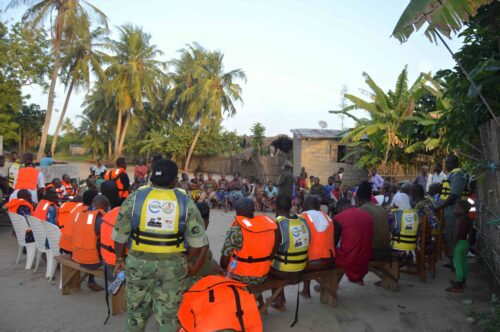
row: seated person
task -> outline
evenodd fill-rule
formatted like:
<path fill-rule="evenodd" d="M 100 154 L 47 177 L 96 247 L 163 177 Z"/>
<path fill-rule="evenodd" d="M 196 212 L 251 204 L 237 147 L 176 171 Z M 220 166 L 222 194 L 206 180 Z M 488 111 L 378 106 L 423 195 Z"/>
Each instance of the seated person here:
<path fill-rule="evenodd" d="M 32 215 L 34 210 L 33 205 L 32 196 L 30 191 L 26 189 L 22 189 L 17 192 L 17 199 L 12 199 L 3 206 L 8 209 L 7 210 L 12 213 L 16 213 L 23 216 L 28 216 Z M 26 229 L 25 242 L 27 243 L 31 243 L 35 242 L 35 240 L 31 229 Z"/>
<path fill-rule="evenodd" d="M 71 220 L 70 215 L 78 208 L 84 204 L 81 201 L 82 197 L 78 196 L 73 199 L 73 200 L 63 203 L 59 209 L 58 221 L 58 225 L 60 229 L 63 229 L 67 223 Z"/>
<path fill-rule="evenodd" d="M 277 216 L 276 220 L 278 227 L 276 242 L 277 248 L 276 253 L 271 270 L 271 275 L 278 279 L 283 279 L 292 280 L 298 276 L 300 272 L 306 268 L 310 238 L 309 226 L 306 220 L 301 216 L 290 213 L 291 207 L 291 198 L 286 195 L 278 195 L 276 199 L 276 212 Z M 285 311 L 285 298 L 284 291 L 280 294 L 272 305 L 276 309 L 280 311 Z M 273 289 L 273 295 L 277 290 Z"/>
<path fill-rule="evenodd" d="M 229 190 L 229 197 L 228 195 L 229 203 L 233 206 L 240 198 L 244 197 L 243 186 L 244 186 L 242 181 L 241 181 L 239 173 L 235 173 L 234 176 L 233 180 L 229 182 L 228 186 Z"/>
<path fill-rule="evenodd" d="M 105 264 L 105 268 L 107 272 L 108 280 L 112 281 L 114 270 L 116 264 L 115 243 L 112 238 L 112 234 L 120 209 L 120 199 L 118 189 L 114 181 L 105 181 L 101 186 L 101 194 L 105 196 L 108 199 L 110 207 L 110 211 L 103 216 L 100 231 L 100 250 L 101 256 Z"/>
<path fill-rule="evenodd" d="M 99 269 L 102 265 L 102 258 L 100 254 L 100 231 L 102 219 L 109 207 L 109 200 L 103 195 L 96 195 L 91 204 L 87 209 L 82 209 L 73 226 L 73 241 L 72 260 L 78 263 L 83 267 L 94 270 Z M 93 275 L 89 275 L 88 282 L 88 287 L 93 291 L 102 291 L 104 288 L 97 284 Z"/>
<path fill-rule="evenodd" d="M 235 205 L 236 215 L 235 219 L 227 233 L 224 243 L 220 263 L 221 269 L 228 269 L 228 277 L 250 285 L 257 285 L 265 281 L 270 270 L 275 246 L 277 224 L 270 218 L 264 215 L 254 216 L 255 210 L 253 200 L 249 198 L 240 198 Z"/>
<path fill-rule="evenodd" d="M 46 186 L 45 185 L 44 191 L 47 191 L 51 189 L 55 191 L 58 195 L 59 200 L 60 199 L 63 199 L 66 194 L 66 192 L 65 188 L 62 184 L 62 181 L 58 178 L 54 178 L 51 183 Z"/>
<path fill-rule="evenodd" d="M 205 179 L 202 186 L 202 194 L 199 201 L 203 201 L 209 203 L 209 205 L 215 206 L 215 204 L 217 201 L 216 195 L 217 189 L 217 183 L 213 178 L 212 174 L 208 173 L 208 177 L 206 181 Z"/>
<path fill-rule="evenodd" d="M 408 183 L 405 183 L 401 188 L 394 196 L 391 203 L 391 208 L 395 208 L 404 210 L 408 210 L 412 208 L 410 199 L 412 184 Z"/>
<path fill-rule="evenodd" d="M 309 195 L 305 198 L 304 205 L 304 211 L 302 215 L 307 222 L 310 232 L 310 241 L 308 253 L 307 271 L 321 270 L 326 269 L 333 268 L 335 255 L 335 247 L 338 237 L 339 227 L 332 222 L 328 215 L 321 211 L 320 197 L 313 195 Z M 306 298 L 310 298 L 310 281 L 305 281 L 301 295 Z"/>
<path fill-rule="evenodd" d="M 275 209 L 275 204 L 276 198 L 278 194 L 278 188 L 274 186 L 272 181 L 269 181 L 267 186 L 265 187 L 264 192 L 264 198 L 265 196 L 264 204 L 269 208 L 273 210 Z"/>
<path fill-rule="evenodd" d="M 315 177 L 309 193 L 311 195 L 315 195 L 320 199 L 320 203 L 323 204 L 324 200 L 324 189 L 322 185 L 320 183 L 320 179 L 317 177 Z"/>
<path fill-rule="evenodd" d="M 189 175 L 186 173 L 182 173 L 181 176 L 181 180 L 178 181 L 177 187 L 184 190 L 186 193 L 187 194 L 189 195 L 190 186 Z"/>
<path fill-rule="evenodd" d="M 265 196 L 265 184 L 264 186 L 261 179 L 257 179 L 255 185 L 253 198 L 256 209 L 256 210 L 260 210 L 263 211 L 263 208 Z"/>
<path fill-rule="evenodd" d="M 439 235 L 439 231 L 440 227 L 438 219 L 434 211 L 436 206 L 432 200 L 429 196 L 424 196 L 424 188 L 419 183 L 414 183 L 412 186 L 412 199 L 415 203 L 415 209 L 417 213 L 419 220 L 423 221 L 426 220 L 426 225 L 425 254 L 429 255 L 433 253 L 435 248 L 435 239 L 432 235 Z M 422 231 L 421 227 L 419 227 L 419 238 L 420 238 Z"/>
<path fill-rule="evenodd" d="M 229 183 L 226 178 L 227 177 L 223 174 L 222 173 L 221 177 L 218 182 L 217 187 L 217 191 L 216 195 L 219 208 L 223 205 L 223 204 L 227 206 L 226 204 L 227 202 L 227 198 L 229 191 Z"/>
<path fill-rule="evenodd" d="M 62 177 L 62 179 L 61 183 L 65 190 L 65 196 L 74 196 L 76 192 L 71 181 L 71 179 L 69 175 L 68 174 L 64 174 Z"/>
<path fill-rule="evenodd" d="M 95 190 L 87 190 L 83 193 L 82 200 L 82 205 L 78 206 L 71 210 L 67 217 L 65 223 L 63 220 L 64 226 L 61 230 L 60 245 L 60 249 L 61 253 L 71 254 L 73 247 L 73 231 L 74 221 L 79 217 L 80 212 L 86 209 L 91 205 L 93 200 L 99 193 Z M 73 222 L 67 222 L 72 220 Z"/>
<path fill-rule="evenodd" d="M 353 207 L 350 200 L 346 199 L 340 199 L 337 205 L 337 209 L 339 213 L 335 216 L 335 220 L 340 224 L 341 232 L 339 246 L 336 252 L 337 254 L 335 260 L 337 266 L 344 269 L 349 281 L 360 284 L 364 284 L 363 279 L 368 272 L 369 264 L 372 256 L 373 220 L 369 213 L 358 208 Z"/>
<path fill-rule="evenodd" d="M 428 195 L 428 196 L 433 202 L 436 206 L 443 202 L 441 200 L 440 198 L 442 187 L 443 186 L 439 183 L 433 183 L 429 186 Z"/>
<path fill-rule="evenodd" d="M 52 189 L 48 189 L 45 193 L 42 200 L 38 204 L 34 211 L 33 216 L 43 221 L 46 221 L 54 225 L 58 225 L 58 219 L 57 221 L 58 213 L 58 201 L 59 197 L 57 193 Z"/>
<path fill-rule="evenodd" d="M 198 179 L 196 177 L 192 179 L 191 180 L 189 186 L 190 194 L 191 192 L 191 197 L 194 202 L 196 202 L 200 199 L 201 193 L 202 183 L 200 183 Z"/>

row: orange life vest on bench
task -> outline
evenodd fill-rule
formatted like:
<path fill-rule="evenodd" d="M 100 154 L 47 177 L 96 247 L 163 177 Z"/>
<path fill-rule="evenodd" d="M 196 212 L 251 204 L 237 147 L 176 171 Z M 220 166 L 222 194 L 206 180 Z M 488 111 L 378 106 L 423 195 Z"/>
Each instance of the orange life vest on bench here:
<path fill-rule="evenodd" d="M 103 216 L 103 221 L 101 225 L 100 236 L 101 245 L 100 249 L 101 255 L 106 264 L 111 265 L 115 265 L 116 263 L 115 245 L 112 236 L 113 229 L 121 207 L 116 207 L 110 211 Z"/>
<path fill-rule="evenodd" d="M 182 327 L 180 331 L 189 332 L 197 332 L 227 330 L 257 332 L 262 332 L 262 322 L 254 296 L 245 290 L 245 284 L 220 276 L 208 276 L 203 278 L 193 285 L 190 290 L 184 293 L 183 299 L 178 312 L 178 317 Z"/>
<path fill-rule="evenodd" d="M 241 216 L 237 216 L 232 226 L 239 225 L 243 236 L 243 244 L 240 250 L 234 250 L 231 256 L 228 269 L 232 273 L 240 276 L 261 277 L 265 276 L 269 273 L 272 261 L 272 254 L 275 244 L 276 237 L 275 232 L 277 225 L 271 218 L 260 214 L 252 219 Z"/>
<path fill-rule="evenodd" d="M 23 199 L 16 198 L 11 200 L 4 205 L 8 210 L 9 212 L 18 214 L 17 213 L 18 209 L 22 206 L 25 206 L 29 208 L 31 214 L 33 214 L 33 206 L 27 201 Z"/>
<path fill-rule="evenodd" d="M 72 259 L 81 264 L 95 264 L 100 262 L 99 253 L 97 249 L 98 238 L 95 232 L 95 223 L 98 215 L 102 216 L 106 213 L 102 210 L 84 210 L 79 213 L 79 215 L 73 226 L 73 242 Z"/>
<path fill-rule="evenodd" d="M 58 213 L 58 207 L 56 203 L 46 200 L 41 200 L 38 204 L 35 210 L 34 209 L 33 217 L 37 218 L 43 221 L 47 221 L 47 213 L 50 206 L 54 206 L 56 209 L 56 213 Z M 56 223 L 58 219 L 58 216 L 56 216 Z"/>
<path fill-rule="evenodd" d="M 115 181 L 116 184 L 118 189 L 119 198 L 127 198 L 129 195 L 129 190 L 124 188 L 124 186 L 122 182 L 121 183 L 120 175 L 127 172 L 124 168 L 118 168 L 116 169 L 108 170 L 104 176 L 105 181 L 106 180 L 110 180 Z"/>
<path fill-rule="evenodd" d="M 59 209 L 58 224 L 59 228 L 64 228 L 67 223 L 72 212 L 77 208 L 84 205 L 82 204 L 84 203 L 74 202 L 65 202 L 67 203 L 63 203 Z"/>
<path fill-rule="evenodd" d="M 69 213 L 64 223 L 64 227 L 61 228 L 60 247 L 61 249 L 72 252 L 73 248 L 73 226 L 78 218 L 81 212 L 88 207 L 82 204 L 73 208 Z"/>
<path fill-rule="evenodd" d="M 325 231 L 321 232 L 317 231 L 316 227 L 310 217 L 307 213 L 303 213 L 302 215 L 306 220 L 308 224 L 310 232 L 310 240 L 308 250 L 308 260 L 313 261 L 321 259 L 329 259 L 335 257 L 334 227 L 333 221 L 323 212 L 321 212 L 328 222 L 328 226 Z"/>

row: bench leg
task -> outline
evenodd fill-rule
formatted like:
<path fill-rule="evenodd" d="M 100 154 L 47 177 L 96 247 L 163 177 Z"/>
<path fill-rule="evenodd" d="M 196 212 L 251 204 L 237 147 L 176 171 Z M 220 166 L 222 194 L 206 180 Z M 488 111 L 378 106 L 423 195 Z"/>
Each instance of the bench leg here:
<path fill-rule="evenodd" d="M 338 285 L 343 275 L 344 274 L 335 274 L 328 278 L 321 278 L 317 281 L 320 283 L 320 301 L 322 304 L 326 304 L 332 307 L 337 307 L 337 295 Z"/>
<path fill-rule="evenodd" d="M 266 314 L 268 308 L 284 290 L 284 287 L 280 287 L 279 289 L 278 287 L 272 296 L 266 299 L 262 307 L 259 308 L 259 311 L 261 315 Z M 262 296 L 262 293 L 255 293 L 254 295 L 257 300 L 259 296 Z"/>
<path fill-rule="evenodd" d="M 122 285 L 117 293 L 118 294 L 112 295 L 112 314 L 113 316 L 118 315 L 126 311 L 127 310 L 127 306 L 125 297 L 126 287 L 125 285 Z"/>
<path fill-rule="evenodd" d="M 376 274 L 381 280 L 377 285 L 386 289 L 390 289 L 394 291 L 398 291 L 399 269 L 398 262 L 392 262 L 385 265 L 381 267 L 374 267 L 370 268 L 370 271 Z"/>
<path fill-rule="evenodd" d="M 73 292 L 78 291 L 81 289 L 80 284 L 80 271 L 69 267 L 64 265 L 62 265 L 62 294 L 65 295 L 69 294 Z"/>

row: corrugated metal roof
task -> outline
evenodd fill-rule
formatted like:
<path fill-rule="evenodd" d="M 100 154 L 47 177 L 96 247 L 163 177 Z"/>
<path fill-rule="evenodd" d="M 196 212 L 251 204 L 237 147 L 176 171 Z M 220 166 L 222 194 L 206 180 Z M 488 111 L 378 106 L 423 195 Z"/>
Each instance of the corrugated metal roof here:
<path fill-rule="evenodd" d="M 341 139 L 343 131 L 339 130 L 327 129 L 290 129 L 293 134 L 294 138 L 305 139 L 303 138 L 320 139 L 331 139 L 335 138 L 337 139 Z"/>

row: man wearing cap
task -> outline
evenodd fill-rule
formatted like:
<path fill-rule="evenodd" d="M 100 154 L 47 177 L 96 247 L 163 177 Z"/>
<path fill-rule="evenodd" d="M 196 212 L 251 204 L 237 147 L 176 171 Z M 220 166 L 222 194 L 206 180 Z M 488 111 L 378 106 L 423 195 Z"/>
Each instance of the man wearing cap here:
<path fill-rule="evenodd" d="M 292 172 L 293 168 L 293 164 L 288 160 L 286 160 L 283 165 L 282 168 L 282 172 L 278 183 L 279 189 L 278 195 L 285 195 L 289 197 L 292 197 L 293 191 L 294 181 L 295 183 L 294 177 Z"/>

